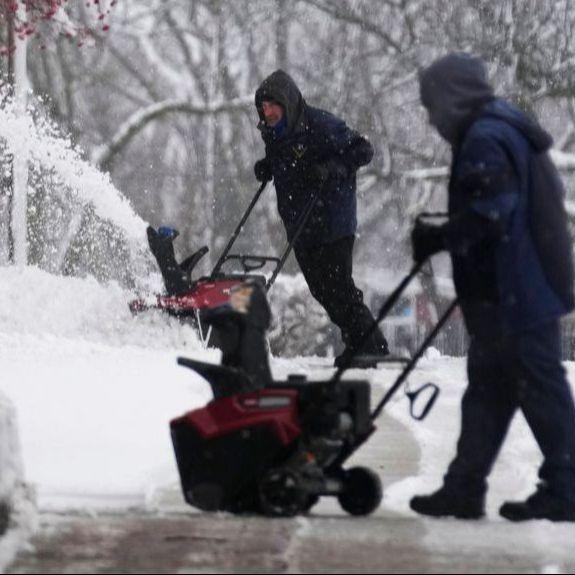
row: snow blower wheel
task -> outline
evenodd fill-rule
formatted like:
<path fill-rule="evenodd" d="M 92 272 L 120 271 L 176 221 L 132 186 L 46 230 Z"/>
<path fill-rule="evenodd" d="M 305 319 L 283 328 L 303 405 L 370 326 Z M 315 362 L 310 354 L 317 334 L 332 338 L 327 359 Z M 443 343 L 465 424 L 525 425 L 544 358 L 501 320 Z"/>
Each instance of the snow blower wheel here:
<path fill-rule="evenodd" d="M 344 482 L 344 489 L 338 496 L 339 503 L 344 510 L 350 514 L 357 516 L 368 515 L 377 509 L 381 502 L 383 495 L 383 490 L 380 478 L 375 472 L 370 469 L 362 467 L 355 467 L 345 471 Z"/>
<path fill-rule="evenodd" d="M 292 517 L 300 513 L 306 509 L 309 497 L 302 488 L 302 480 L 300 476 L 296 471 L 288 469 L 272 469 L 265 475 L 260 484 L 259 490 L 261 509 L 265 515 L 276 517 Z"/>

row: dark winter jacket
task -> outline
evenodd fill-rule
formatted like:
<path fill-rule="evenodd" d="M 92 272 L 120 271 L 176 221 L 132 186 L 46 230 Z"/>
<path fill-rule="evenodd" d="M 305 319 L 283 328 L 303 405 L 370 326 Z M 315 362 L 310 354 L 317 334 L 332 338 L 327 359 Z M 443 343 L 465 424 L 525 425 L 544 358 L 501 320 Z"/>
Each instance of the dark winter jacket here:
<path fill-rule="evenodd" d="M 364 137 L 347 127 L 344 122 L 328 112 L 307 105 L 294 81 L 285 72 L 278 70 L 268 77 L 256 91 L 255 102 L 260 118 L 259 128 L 266 148 L 266 157 L 273 175 L 280 215 L 286 228 L 288 239 L 292 238 L 297 228 L 297 224 L 313 194 L 319 194 L 319 200 L 302 234 L 296 242 L 296 248 L 326 244 L 355 233 L 357 225 L 356 208 L 356 172 L 359 167 L 369 163 L 373 155 L 373 147 Z M 279 137 L 276 130 L 265 125 L 261 104 L 266 99 L 273 100 L 281 104 L 285 111 L 286 125 Z M 320 190 L 314 168 L 320 164 L 328 165 L 331 175 Z"/>
<path fill-rule="evenodd" d="M 559 176 L 547 153 L 552 143 L 550 136 L 537 124 L 512 105 L 498 99 L 489 98 L 486 104 L 483 92 L 476 106 L 467 106 L 467 115 L 451 115 L 454 121 L 442 117 L 453 146 L 453 160 L 449 192 L 449 224 L 445 227 L 447 245 L 451 252 L 455 284 L 470 333 L 488 333 L 497 326 L 508 332 L 519 332 L 557 318 L 573 308 L 573 267 L 571 242 L 563 202 L 564 192 Z M 435 67 L 436 79 L 446 70 Z M 453 106 L 458 107 L 457 101 L 452 101 Z"/>

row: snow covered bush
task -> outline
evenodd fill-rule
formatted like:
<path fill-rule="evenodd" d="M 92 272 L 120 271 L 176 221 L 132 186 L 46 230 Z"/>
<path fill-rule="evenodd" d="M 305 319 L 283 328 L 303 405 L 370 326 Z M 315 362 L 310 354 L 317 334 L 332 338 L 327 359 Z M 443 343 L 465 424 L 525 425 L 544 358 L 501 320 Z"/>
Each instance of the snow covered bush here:
<path fill-rule="evenodd" d="M 328 356 L 339 351 L 339 330 L 332 325 L 326 313 L 311 295 L 301 272 L 294 276 L 280 275 L 268 295 L 273 315 L 272 326 L 269 335 L 271 349 L 273 354 L 288 357 L 315 355 Z"/>

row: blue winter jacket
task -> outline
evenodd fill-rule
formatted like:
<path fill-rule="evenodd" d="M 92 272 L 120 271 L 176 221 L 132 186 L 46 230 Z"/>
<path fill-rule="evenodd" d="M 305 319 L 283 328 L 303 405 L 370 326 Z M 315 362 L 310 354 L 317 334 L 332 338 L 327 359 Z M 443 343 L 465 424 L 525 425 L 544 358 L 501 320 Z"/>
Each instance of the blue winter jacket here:
<path fill-rule="evenodd" d="M 552 141 L 547 133 L 515 107 L 496 98 L 481 108 L 455 148 L 449 190 L 450 223 L 446 227 L 447 242 L 452 257 L 454 280 L 470 333 L 489 332 L 491 322 L 495 322 L 507 332 L 514 333 L 530 329 L 540 324 L 558 318 L 573 307 L 573 283 L 571 246 L 563 204 L 563 187 L 547 153 Z"/>
<path fill-rule="evenodd" d="M 295 83 L 285 72 L 278 70 L 265 80 L 256 93 L 256 106 L 262 120 L 259 125 L 266 148 L 266 159 L 270 166 L 277 195 L 278 209 L 289 239 L 293 238 L 299 222 L 312 195 L 319 195 L 318 201 L 302 233 L 295 244 L 296 248 L 306 248 L 329 243 L 355 233 L 357 227 L 356 204 L 356 172 L 358 168 L 370 162 L 373 155 L 373 148 L 367 140 L 334 115 L 326 111 L 307 105 Z M 261 111 L 261 104 L 263 99 L 272 99 L 283 105 L 288 126 L 279 137 L 273 129 L 266 126 Z M 315 165 L 327 163 L 332 169 L 330 176 L 321 189 L 315 177 Z"/>

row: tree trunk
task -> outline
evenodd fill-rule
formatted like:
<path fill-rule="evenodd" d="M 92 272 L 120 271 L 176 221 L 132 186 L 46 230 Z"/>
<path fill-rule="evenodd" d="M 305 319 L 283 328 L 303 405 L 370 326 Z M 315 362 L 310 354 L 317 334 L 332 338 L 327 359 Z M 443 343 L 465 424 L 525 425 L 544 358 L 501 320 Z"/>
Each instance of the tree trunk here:
<path fill-rule="evenodd" d="M 12 177 L 11 230 L 13 253 L 13 263 L 19 266 L 25 266 L 27 262 L 27 215 L 28 161 L 29 153 L 27 140 L 24 140 L 22 146 L 13 153 Z M 16 38 L 14 42 L 12 83 L 16 112 L 22 118 L 26 117 L 28 84 L 27 71 L 27 40 Z M 18 7 L 17 18 L 19 22 L 24 22 L 26 17 L 24 6 L 20 3 Z"/>

